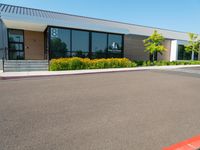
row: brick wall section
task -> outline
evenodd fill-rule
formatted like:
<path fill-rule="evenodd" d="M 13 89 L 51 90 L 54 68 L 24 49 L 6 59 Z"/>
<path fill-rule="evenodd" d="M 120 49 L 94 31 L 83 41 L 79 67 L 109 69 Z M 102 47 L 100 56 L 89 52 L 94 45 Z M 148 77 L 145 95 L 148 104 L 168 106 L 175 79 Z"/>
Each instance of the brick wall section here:
<path fill-rule="evenodd" d="M 25 59 L 28 60 L 43 60 L 44 58 L 44 33 L 42 32 L 28 31 L 24 31 L 25 49 Z"/>
<path fill-rule="evenodd" d="M 149 56 L 147 52 L 146 54 L 144 51 L 145 48 L 144 47 L 143 40 L 148 37 L 143 36 L 131 35 L 125 35 L 124 38 L 124 56 L 129 59 L 132 60 L 149 60 Z"/>
<path fill-rule="evenodd" d="M 132 60 L 149 60 L 149 54 L 145 52 L 144 51 L 145 47 L 144 46 L 143 40 L 147 38 L 146 36 L 142 36 L 134 35 L 130 34 L 132 35 L 125 35 L 124 38 L 124 56 L 129 59 Z M 164 44 L 167 49 L 168 50 L 164 52 L 162 56 L 158 54 L 158 60 L 168 60 L 169 62 L 170 58 L 171 42 L 170 40 L 165 40 Z"/>

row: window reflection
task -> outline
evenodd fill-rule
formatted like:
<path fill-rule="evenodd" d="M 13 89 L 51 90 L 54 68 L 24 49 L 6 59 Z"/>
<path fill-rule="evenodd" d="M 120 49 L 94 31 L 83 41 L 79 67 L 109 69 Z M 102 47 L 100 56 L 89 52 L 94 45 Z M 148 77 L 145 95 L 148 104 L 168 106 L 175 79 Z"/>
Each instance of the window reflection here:
<path fill-rule="evenodd" d="M 186 52 L 185 50 L 185 46 L 183 45 L 178 45 L 178 60 L 191 60 L 192 56 L 192 52 Z M 194 60 L 198 60 L 198 53 L 194 53 Z"/>
<path fill-rule="evenodd" d="M 92 58 L 104 58 L 106 57 L 107 49 L 107 34 L 105 33 L 101 33 L 93 32 L 92 35 Z"/>
<path fill-rule="evenodd" d="M 50 28 L 50 54 L 51 58 L 70 57 L 81 57 L 86 58 L 84 57 L 94 58 L 98 58 L 119 57 L 123 57 L 122 55 L 123 49 L 122 42 L 123 44 L 123 39 L 122 35 L 105 33 L 96 32 L 80 30 L 76 30 L 57 28 Z"/>
<path fill-rule="evenodd" d="M 108 57 L 114 57 L 112 58 L 118 57 L 122 57 L 122 37 L 121 35 L 109 34 L 108 39 Z"/>
<path fill-rule="evenodd" d="M 72 30 L 72 56 L 79 57 L 88 57 L 89 51 L 89 32 L 76 30 Z"/>
<path fill-rule="evenodd" d="M 9 30 L 8 37 L 9 35 L 9 42 L 23 42 L 23 31 L 21 30 Z"/>
<path fill-rule="evenodd" d="M 24 58 L 24 35 L 23 30 L 19 30 L 9 29 L 8 32 L 8 45 L 9 51 L 8 49 L 9 55 L 9 59 L 12 60 L 23 60 Z"/>
<path fill-rule="evenodd" d="M 55 58 L 68 57 L 70 56 L 70 30 L 64 29 L 55 28 L 51 28 L 51 39 L 50 50 L 51 58 Z"/>

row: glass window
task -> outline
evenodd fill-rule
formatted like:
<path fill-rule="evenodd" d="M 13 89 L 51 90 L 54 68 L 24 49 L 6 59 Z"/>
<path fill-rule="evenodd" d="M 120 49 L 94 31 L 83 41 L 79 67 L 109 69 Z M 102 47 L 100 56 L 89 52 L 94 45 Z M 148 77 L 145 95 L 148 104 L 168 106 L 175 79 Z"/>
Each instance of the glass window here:
<path fill-rule="evenodd" d="M 24 43 L 23 30 L 17 30 L 9 29 L 8 32 L 8 46 L 9 50 L 8 51 L 9 55 L 9 59 L 13 60 L 17 60 L 20 59 L 20 60 L 24 59 Z"/>
<path fill-rule="evenodd" d="M 198 53 L 194 53 L 194 60 L 198 60 Z"/>
<path fill-rule="evenodd" d="M 103 33 L 97 33 L 93 32 L 92 35 L 92 52 L 96 52 L 101 51 L 105 52 L 107 49 L 107 34 Z"/>
<path fill-rule="evenodd" d="M 22 51 L 10 51 L 9 54 L 9 59 L 12 60 L 23 60 L 24 58 L 24 52 Z"/>
<path fill-rule="evenodd" d="M 114 34 L 87 31 L 81 30 L 64 29 L 60 28 L 50 28 L 50 59 L 54 58 L 69 57 L 81 57 L 85 58 L 86 57 L 93 58 L 97 58 L 118 57 L 122 57 L 122 52 L 123 45 L 122 47 L 123 40 L 123 36 Z"/>
<path fill-rule="evenodd" d="M 12 51 L 23 51 L 23 44 L 11 43 L 9 43 L 9 50 Z"/>
<path fill-rule="evenodd" d="M 9 42 L 23 42 L 23 31 L 21 30 L 11 30 L 10 28 L 9 33 Z"/>
<path fill-rule="evenodd" d="M 85 31 L 72 30 L 72 56 L 83 57 L 88 57 L 89 49 L 89 32 Z"/>
<path fill-rule="evenodd" d="M 51 28 L 51 38 L 50 43 L 51 41 L 50 46 L 50 54 L 51 58 L 55 58 L 68 57 L 70 56 L 70 48 L 71 50 L 70 43 L 70 30 L 57 28 Z"/>
<path fill-rule="evenodd" d="M 108 47 L 107 44 L 107 34 L 105 33 L 101 33 L 93 32 L 92 35 L 92 58 L 104 58 L 106 57 L 107 47 Z"/>
<path fill-rule="evenodd" d="M 178 45 L 178 60 L 191 60 L 192 53 L 190 52 L 186 52 L 185 50 L 185 46 L 183 45 Z"/>
<path fill-rule="evenodd" d="M 122 57 L 122 39 L 123 39 L 121 35 L 109 34 L 108 39 L 108 57 Z"/>

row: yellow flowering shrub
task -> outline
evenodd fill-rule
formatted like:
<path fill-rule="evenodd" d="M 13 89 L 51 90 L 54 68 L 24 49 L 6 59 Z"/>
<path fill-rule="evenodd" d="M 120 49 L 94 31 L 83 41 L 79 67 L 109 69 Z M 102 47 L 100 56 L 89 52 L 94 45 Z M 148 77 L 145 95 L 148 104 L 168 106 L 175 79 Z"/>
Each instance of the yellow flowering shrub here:
<path fill-rule="evenodd" d="M 126 58 L 113 58 L 103 59 L 105 58 L 100 59 L 96 59 L 82 58 L 74 57 L 72 58 L 68 58 L 52 59 L 50 63 L 50 70 L 53 71 L 71 70 L 91 69 L 95 69 L 112 68 L 120 68 L 135 67 L 136 65 L 137 64 L 131 61 Z"/>

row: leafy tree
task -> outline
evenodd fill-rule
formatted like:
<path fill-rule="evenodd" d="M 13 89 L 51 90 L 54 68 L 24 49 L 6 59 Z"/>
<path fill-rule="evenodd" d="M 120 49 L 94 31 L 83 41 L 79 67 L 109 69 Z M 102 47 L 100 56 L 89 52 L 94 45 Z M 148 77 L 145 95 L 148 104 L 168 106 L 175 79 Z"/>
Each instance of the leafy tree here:
<path fill-rule="evenodd" d="M 191 61 L 192 60 L 194 60 L 194 55 L 195 53 L 199 53 L 200 47 L 200 40 L 198 36 L 198 34 L 190 33 L 188 33 L 189 37 L 189 41 L 188 44 L 185 45 L 185 51 L 188 53 L 192 53 Z"/>
<path fill-rule="evenodd" d="M 163 41 L 165 40 L 164 37 L 155 30 L 153 34 L 142 42 L 144 42 L 145 50 L 145 52 L 149 52 L 150 56 L 150 60 L 152 61 L 157 60 L 157 53 L 160 53 L 162 55 L 165 50 L 166 52 L 166 48 L 163 45 Z"/>

